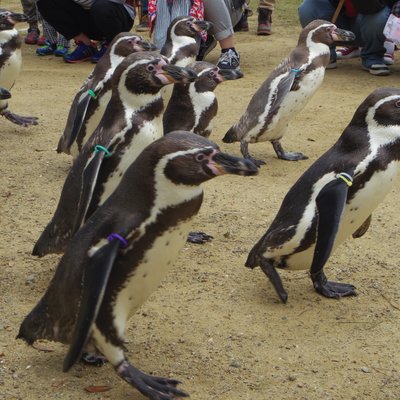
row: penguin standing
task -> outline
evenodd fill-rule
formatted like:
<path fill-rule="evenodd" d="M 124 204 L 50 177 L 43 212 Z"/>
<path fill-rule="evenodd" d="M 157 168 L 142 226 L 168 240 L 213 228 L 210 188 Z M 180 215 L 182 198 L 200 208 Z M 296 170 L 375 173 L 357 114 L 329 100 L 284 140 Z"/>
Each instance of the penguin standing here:
<path fill-rule="evenodd" d="M 69 344 L 69 350 L 64 361 L 63 370 L 68 371 L 79 358 L 84 350 L 96 350 L 103 354 L 114 368 L 118 375 L 151 400 L 174 399 L 188 396 L 177 387 L 179 381 L 147 375 L 129 363 L 125 353 L 125 336 L 128 319 L 157 287 L 170 268 L 184 244 L 193 218 L 198 212 L 204 195 L 200 184 L 222 174 L 255 175 L 258 168 L 249 161 L 221 153 L 217 146 L 203 137 L 186 132 L 175 132 L 163 137 L 146 148 L 129 168 L 115 191 L 102 206 L 97 209 L 70 242 L 43 297 L 21 324 L 18 337 L 31 344 L 40 338 Z"/>
<path fill-rule="evenodd" d="M 63 152 L 67 154 L 72 154 L 75 159 L 89 137 L 88 131 L 91 134 L 97 126 L 111 97 L 111 83 L 112 75 L 118 65 L 130 54 L 141 51 L 151 51 L 157 49 L 154 45 L 144 40 L 142 36 L 127 32 L 123 32 L 115 36 L 110 44 L 106 52 L 96 65 L 93 71 L 85 81 L 76 95 L 71 106 L 64 131 L 58 143 L 57 152 Z"/>
<path fill-rule="evenodd" d="M 69 240 L 94 210 L 106 200 L 118 185 L 125 171 L 146 146 L 162 136 L 162 114 L 164 107 L 160 89 L 164 86 L 178 81 L 187 82 L 194 80 L 197 76 L 193 71 L 169 64 L 167 58 L 153 52 L 137 52 L 126 57 L 115 70 L 112 81 L 112 95 L 101 121 L 74 162 L 64 184 L 59 202 L 54 215 L 35 245 L 32 254 L 42 256 L 48 253 L 62 251 Z"/>
<path fill-rule="evenodd" d="M 232 80 L 242 78 L 243 74 L 237 70 L 221 70 L 216 65 L 202 61 L 198 61 L 188 66 L 195 71 L 198 77 L 194 82 L 186 84 L 175 84 L 173 90 L 171 98 L 169 101 L 163 116 L 163 120 L 164 134 L 180 129 L 196 133 L 207 138 L 211 134 L 212 128 L 211 121 L 217 115 L 218 107 L 218 103 L 214 91 L 217 86 L 226 80 Z"/>
<path fill-rule="evenodd" d="M 348 284 L 327 281 L 323 268 L 333 250 L 351 235 L 356 238 L 362 236 L 368 229 L 371 219 L 371 214 L 394 185 L 400 162 L 400 89 L 380 88 L 371 93 L 357 109 L 350 123 L 336 143 L 324 154 L 303 174 L 286 195 L 276 217 L 265 234 L 251 250 L 246 263 L 247 267 L 254 268 L 259 266 L 271 281 L 282 301 L 286 302 L 287 294 L 275 268 L 281 268 L 290 270 L 309 269 L 313 285 L 317 292 L 327 297 L 355 296 L 355 286 Z"/>
<path fill-rule="evenodd" d="M 14 13 L 4 9 L 0 9 L 0 87 L 10 91 L 19 75 L 22 63 L 21 50 L 21 39 L 18 32 L 14 25 L 19 22 L 24 22 L 28 20 L 24 14 Z M 20 116 L 11 112 L 8 107 L 8 100 L 11 96 L 3 98 L 0 98 L 0 114 L 13 123 L 25 127 L 32 125 L 37 125 L 37 118 Z"/>
<path fill-rule="evenodd" d="M 339 43 L 352 41 L 356 38 L 352 32 L 339 29 L 332 23 L 322 20 L 314 20 L 304 28 L 300 34 L 297 46 L 283 62 L 274 69 L 266 80 L 253 96 L 248 105 L 246 110 L 237 123 L 230 128 L 222 140 L 226 143 L 232 143 L 240 140 L 241 150 L 244 157 L 251 159 L 259 166 L 266 163 L 262 160 L 254 160 L 249 153 L 248 144 L 263 141 L 270 141 L 279 159 L 294 160 L 306 159 L 307 157 L 301 153 L 295 152 L 285 152 L 280 142 L 287 129 L 288 124 L 295 115 L 302 110 L 307 102 L 320 86 L 324 80 L 325 68 L 329 62 L 330 56 L 329 46 Z"/>

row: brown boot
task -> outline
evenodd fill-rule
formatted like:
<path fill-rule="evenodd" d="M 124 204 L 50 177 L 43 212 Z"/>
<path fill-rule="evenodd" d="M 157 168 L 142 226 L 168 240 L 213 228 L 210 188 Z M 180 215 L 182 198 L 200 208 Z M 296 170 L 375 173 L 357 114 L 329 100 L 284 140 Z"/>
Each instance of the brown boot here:
<path fill-rule="evenodd" d="M 259 8 L 258 11 L 258 20 L 257 35 L 263 35 L 261 36 L 270 35 L 271 33 L 271 26 L 272 20 L 271 16 L 273 11 L 265 8 Z"/>

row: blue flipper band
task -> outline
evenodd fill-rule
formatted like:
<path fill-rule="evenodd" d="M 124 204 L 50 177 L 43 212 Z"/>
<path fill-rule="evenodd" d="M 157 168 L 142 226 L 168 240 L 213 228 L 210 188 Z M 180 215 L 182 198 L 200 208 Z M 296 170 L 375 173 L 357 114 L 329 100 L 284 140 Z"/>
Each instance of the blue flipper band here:
<path fill-rule="evenodd" d="M 120 235 L 116 233 L 111 233 L 107 238 L 108 241 L 111 241 L 115 239 L 119 240 L 121 244 L 122 249 L 123 248 L 127 247 L 128 243 L 127 240 Z"/>

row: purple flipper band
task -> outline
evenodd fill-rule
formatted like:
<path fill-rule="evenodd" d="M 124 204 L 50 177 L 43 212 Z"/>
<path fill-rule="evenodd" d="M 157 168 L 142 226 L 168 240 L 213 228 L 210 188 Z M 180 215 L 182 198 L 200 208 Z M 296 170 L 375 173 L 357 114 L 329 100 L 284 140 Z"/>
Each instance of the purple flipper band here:
<path fill-rule="evenodd" d="M 111 242 L 112 240 L 116 239 L 120 241 L 122 249 L 123 248 L 125 248 L 128 244 L 127 240 L 120 235 L 116 233 L 111 233 L 107 238 L 107 240 Z"/>

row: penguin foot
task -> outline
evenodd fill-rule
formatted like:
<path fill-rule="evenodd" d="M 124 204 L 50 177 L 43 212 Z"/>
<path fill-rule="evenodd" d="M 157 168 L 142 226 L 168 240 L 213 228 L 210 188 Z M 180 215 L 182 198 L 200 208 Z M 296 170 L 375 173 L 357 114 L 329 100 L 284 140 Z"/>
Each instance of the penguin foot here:
<path fill-rule="evenodd" d="M 20 116 L 11 112 L 7 110 L 0 113 L 7 119 L 13 123 L 21 126 L 26 127 L 33 125 L 37 125 L 38 123 L 38 118 L 36 117 L 28 117 Z"/>
<path fill-rule="evenodd" d="M 80 361 L 85 364 L 93 366 L 101 366 L 108 362 L 107 358 L 99 354 L 88 352 L 83 352 L 81 356 Z"/>
<path fill-rule="evenodd" d="M 203 244 L 213 239 L 213 236 L 207 234 L 203 232 L 190 232 L 188 235 L 187 240 L 188 242 L 196 244 Z"/>
<path fill-rule="evenodd" d="M 266 163 L 265 161 L 261 160 L 254 159 L 250 154 L 248 148 L 248 143 L 243 141 L 241 141 L 241 145 L 240 146 L 241 152 L 244 158 L 250 161 L 254 164 L 259 168 L 262 166 L 260 165 L 265 165 Z"/>
<path fill-rule="evenodd" d="M 307 159 L 309 158 L 305 155 L 299 152 L 285 152 L 279 140 L 272 140 L 271 143 L 276 153 L 278 158 L 281 159 L 291 161 L 295 161 Z"/>
<path fill-rule="evenodd" d="M 152 400 L 169 400 L 178 399 L 182 397 L 188 397 L 188 394 L 178 389 L 177 386 L 180 382 L 177 380 L 152 376 L 145 374 L 141 371 L 133 366 L 125 359 L 116 369 L 118 375 L 142 393 L 143 395 Z"/>
<path fill-rule="evenodd" d="M 324 273 L 321 272 L 316 274 L 311 274 L 311 276 L 315 290 L 322 295 L 329 298 L 338 298 L 348 296 L 356 296 L 357 294 L 355 290 L 355 286 L 351 284 L 341 283 L 336 282 L 328 281 Z"/>
<path fill-rule="evenodd" d="M 268 278 L 274 287 L 278 295 L 283 303 L 287 302 L 288 297 L 287 293 L 284 288 L 280 277 L 275 268 L 271 263 L 269 263 L 267 259 L 261 256 L 260 261 L 260 266 L 262 270 Z"/>

